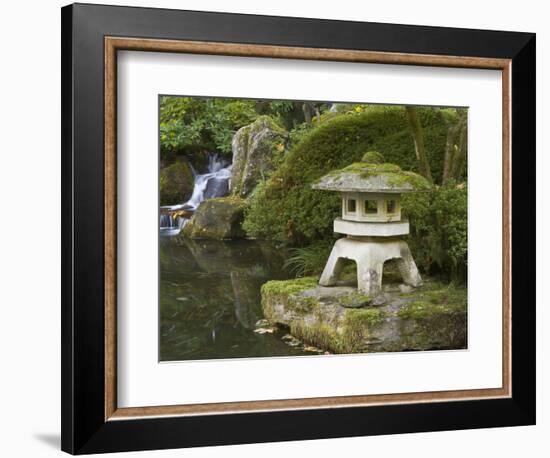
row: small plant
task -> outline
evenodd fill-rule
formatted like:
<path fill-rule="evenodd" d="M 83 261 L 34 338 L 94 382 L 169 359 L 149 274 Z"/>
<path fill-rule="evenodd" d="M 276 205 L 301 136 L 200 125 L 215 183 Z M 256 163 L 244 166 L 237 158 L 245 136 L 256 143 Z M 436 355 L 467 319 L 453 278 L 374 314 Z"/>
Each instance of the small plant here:
<path fill-rule="evenodd" d="M 291 256 L 284 261 L 284 268 L 291 272 L 297 277 L 303 277 L 307 275 L 317 275 L 321 273 L 325 265 L 331 250 L 332 244 L 331 242 L 320 241 L 305 247 L 290 249 Z"/>

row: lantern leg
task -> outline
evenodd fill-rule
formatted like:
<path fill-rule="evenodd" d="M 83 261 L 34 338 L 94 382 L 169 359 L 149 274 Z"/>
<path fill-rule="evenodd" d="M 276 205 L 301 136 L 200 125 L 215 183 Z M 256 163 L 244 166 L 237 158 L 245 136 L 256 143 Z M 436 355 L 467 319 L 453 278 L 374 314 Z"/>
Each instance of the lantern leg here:
<path fill-rule="evenodd" d="M 378 259 L 373 255 L 372 251 L 367 248 L 362 256 L 356 257 L 357 269 L 358 292 L 359 291 L 370 296 L 375 296 L 380 292 L 382 285 L 383 263 L 383 259 Z"/>
<path fill-rule="evenodd" d="M 336 283 L 341 273 L 343 266 L 343 260 L 340 256 L 339 250 L 336 243 L 332 250 L 328 260 L 323 271 L 319 281 L 319 285 L 324 286 L 332 286 L 336 285 Z"/>
<path fill-rule="evenodd" d="M 422 285 L 422 279 L 420 275 L 407 243 L 403 241 L 400 244 L 400 257 L 396 261 L 397 266 L 402 277 L 404 283 L 408 285 L 412 286 L 416 288 Z"/>
<path fill-rule="evenodd" d="M 319 281 L 320 286 L 335 286 L 343 267 L 343 259 L 349 259 L 355 261 L 357 266 L 357 287 L 359 291 L 370 296 L 375 296 L 379 294 L 382 288 L 383 267 L 385 262 L 391 259 L 395 259 L 404 283 L 416 287 L 422 285 L 422 280 L 409 248 L 405 241 L 386 240 L 382 238 L 378 241 L 343 238 L 336 241 Z"/>

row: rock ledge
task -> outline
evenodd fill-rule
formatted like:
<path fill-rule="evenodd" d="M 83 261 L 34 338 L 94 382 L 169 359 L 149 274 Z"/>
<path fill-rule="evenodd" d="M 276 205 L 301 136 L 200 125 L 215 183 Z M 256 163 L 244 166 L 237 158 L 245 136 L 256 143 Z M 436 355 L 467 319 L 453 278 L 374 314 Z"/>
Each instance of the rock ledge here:
<path fill-rule="evenodd" d="M 282 281 L 271 281 L 262 285 L 262 306 L 265 317 L 273 324 L 287 326 L 293 336 L 308 344 L 333 353 L 384 352 L 447 349 L 464 349 L 467 345 L 467 317 L 466 290 L 428 281 L 424 286 L 411 292 L 400 292 L 398 287 L 395 292 L 385 292 L 381 297 L 371 298 L 357 293 L 356 287 L 348 286 L 322 287 L 318 285 L 315 276 Z"/>

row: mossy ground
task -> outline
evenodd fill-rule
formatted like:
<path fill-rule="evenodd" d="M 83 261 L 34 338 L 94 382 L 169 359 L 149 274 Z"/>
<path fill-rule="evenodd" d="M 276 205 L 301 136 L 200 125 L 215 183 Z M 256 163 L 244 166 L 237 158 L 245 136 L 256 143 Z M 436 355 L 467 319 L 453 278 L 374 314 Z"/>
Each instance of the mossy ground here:
<path fill-rule="evenodd" d="M 305 277 L 288 280 L 276 280 L 270 281 L 262 285 L 261 292 L 266 295 L 289 295 L 298 293 L 314 287 L 318 284 L 318 278 L 312 276 L 310 277 Z"/>
<path fill-rule="evenodd" d="M 370 302 L 372 298 L 370 296 L 359 293 L 354 293 L 356 294 L 352 294 L 344 296 L 340 299 L 341 304 L 345 306 L 351 306 L 360 304 L 365 305 L 366 305 Z"/>
<path fill-rule="evenodd" d="M 457 287 L 452 284 L 446 285 L 437 282 L 432 284 L 427 285 L 426 289 L 412 294 L 403 294 L 400 296 L 413 299 L 407 306 L 399 310 L 398 316 L 402 318 L 422 319 L 431 317 L 437 314 L 467 313 L 467 289 L 464 287 Z"/>

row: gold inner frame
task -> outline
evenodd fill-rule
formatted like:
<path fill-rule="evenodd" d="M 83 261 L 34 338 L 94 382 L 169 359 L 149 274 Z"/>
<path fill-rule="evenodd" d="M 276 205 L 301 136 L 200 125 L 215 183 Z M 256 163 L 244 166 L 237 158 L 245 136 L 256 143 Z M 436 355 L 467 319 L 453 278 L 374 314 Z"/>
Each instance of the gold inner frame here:
<path fill-rule="evenodd" d="M 155 416 L 173 416 L 239 413 L 263 411 L 308 409 L 467 400 L 511 397 L 511 154 L 511 60 L 490 58 L 412 54 L 349 50 L 187 41 L 114 37 L 105 37 L 104 104 L 104 169 L 105 263 L 104 267 L 105 311 L 105 384 L 104 409 L 106 421 L 124 420 Z M 502 154 L 503 244 L 502 249 L 503 261 L 502 270 L 503 278 L 502 301 L 503 322 L 502 331 L 502 388 L 403 393 L 397 394 L 362 395 L 255 401 L 118 408 L 117 395 L 116 274 L 117 223 L 116 218 L 117 195 L 116 166 L 117 50 L 161 52 L 295 59 L 325 61 L 335 61 L 489 69 L 502 71 Z"/>

